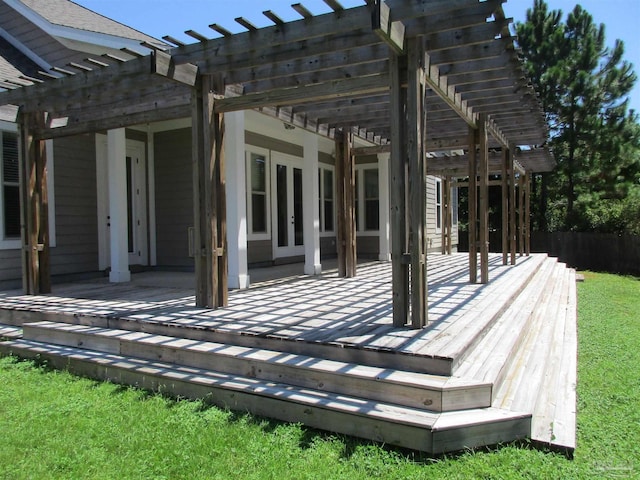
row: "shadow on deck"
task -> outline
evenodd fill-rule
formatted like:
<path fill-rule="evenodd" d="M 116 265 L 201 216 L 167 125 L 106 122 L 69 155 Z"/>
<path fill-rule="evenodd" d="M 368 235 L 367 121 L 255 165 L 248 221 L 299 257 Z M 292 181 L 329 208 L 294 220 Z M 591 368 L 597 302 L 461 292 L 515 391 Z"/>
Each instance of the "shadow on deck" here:
<path fill-rule="evenodd" d="M 228 347 L 233 349 L 222 363 L 230 365 L 238 359 L 249 361 L 247 365 L 227 367 L 226 373 L 322 390 L 353 396 L 359 401 L 382 401 L 405 408 L 421 408 L 415 421 L 430 431 L 430 438 L 422 438 L 415 444 L 398 439 L 394 443 L 435 453 L 521 438 L 542 429 L 530 424 L 536 413 L 535 392 L 528 392 L 529 402 L 504 391 L 535 383 L 524 379 L 526 368 L 538 353 L 523 358 L 523 350 L 530 349 L 540 340 L 535 335 L 552 335 L 553 329 L 571 332 L 575 327 L 575 297 L 563 272 L 572 272 L 543 255 L 520 258 L 517 267 L 503 266 L 501 256 L 490 257 L 490 284 L 468 284 L 467 255 L 429 256 L 429 325 L 421 330 L 392 327 L 391 292 L 391 264 L 378 262 L 359 265 L 357 278 L 340 279 L 334 269 L 313 277 L 298 274 L 299 265 L 252 272 L 252 288 L 230 292 L 229 307 L 216 310 L 194 308 L 193 275 L 153 272 L 136 274 L 129 284 L 108 284 L 104 280 L 56 286 L 52 295 L 26 297 L 16 292 L 0 292 L 0 324 L 24 326 L 25 341 L 55 342 L 63 346 L 121 355 L 128 351 L 128 358 L 142 358 L 201 368 L 221 363 L 203 360 L 185 362 L 186 353 L 174 354 L 181 348 L 220 354 Z M 566 434 L 559 442 L 557 432 L 541 434 L 534 440 L 572 450 L 575 440 L 575 372 L 565 383 L 571 384 L 561 403 L 568 403 L 574 412 Z M 388 394 L 374 393 L 382 380 L 395 384 Z M 325 370 L 344 375 L 341 379 L 314 379 Z M 549 284 L 556 281 L 564 285 L 563 294 L 555 298 Z M 487 424 L 502 424 L 497 430 L 478 427 L 488 415 Z M 379 437 L 391 443 L 406 434 L 398 430 L 393 437 Z M 539 313 L 543 307 L 549 311 L 550 302 L 555 308 L 553 315 Z M 289 416 L 268 411 L 266 415 L 289 420 Z M 460 423 L 469 424 L 463 435 L 457 433 Z M 346 432 L 375 439 L 377 434 Z M 282 367 L 308 370 L 282 373 Z M 405 393 L 397 384 L 418 390 Z M 244 407 L 255 412 L 254 399 Z M 161 347 L 170 349 L 159 354 L 152 349 Z M 390 417 L 407 417 L 405 410 Z M 295 416 L 292 420 L 313 423 Z M 317 426 L 330 429 L 321 420 Z M 299 379 L 307 374 L 312 381 Z M 127 342 L 132 342 L 131 348 L 122 347 Z M 541 422 L 549 421 L 547 412 Z M 271 362 L 267 369 L 261 362 Z"/>

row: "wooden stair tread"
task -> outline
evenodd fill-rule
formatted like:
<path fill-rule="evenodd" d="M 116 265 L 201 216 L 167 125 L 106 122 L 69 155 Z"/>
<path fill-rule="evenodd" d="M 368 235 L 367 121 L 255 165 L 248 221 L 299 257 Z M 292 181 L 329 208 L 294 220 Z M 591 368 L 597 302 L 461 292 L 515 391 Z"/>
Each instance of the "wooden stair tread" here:
<path fill-rule="evenodd" d="M 424 346 L 423 354 L 430 351 L 435 355 L 452 359 L 454 365 L 462 361 L 466 355 L 473 351 L 473 347 L 481 340 L 488 329 L 499 318 L 510 303 L 520 295 L 522 291 L 548 257 L 541 255 L 529 257 L 519 267 L 519 271 L 524 278 L 518 289 L 511 288 L 512 278 L 508 276 L 495 279 L 488 285 L 484 286 L 488 289 L 469 306 L 471 310 L 452 326 L 434 338 L 428 339 L 428 344 Z M 415 348 L 421 347 L 420 342 L 415 342 Z"/>
<path fill-rule="evenodd" d="M 532 320 L 532 325 L 524 340 L 520 349 L 516 352 L 504 382 L 497 392 L 494 405 L 500 408 L 532 412 L 532 440 L 549 445 L 571 451 L 575 448 L 575 430 L 576 400 L 575 393 L 577 358 L 577 350 L 575 294 L 575 272 L 558 263 L 551 281 L 547 286 L 543 305 L 539 305 Z"/>
<path fill-rule="evenodd" d="M 508 365 L 510 359 L 521 343 L 521 339 L 526 331 L 529 319 L 537 307 L 545 289 L 545 286 L 557 263 L 554 259 L 549 258 L 543 264 L 535 275 L 518 297 L 512 303 L 470 354 L 455 369 L 454 375 L 492 383 L 497 390 L 501 380 L 501 375 Z"/>
<path fill-rule="evenodd" d="M 38 357 L 54 362 L 54 366 L 68 368 L 72 371 L 91 376 L 192 398 L 206 397 L 211 402 L 227 407 L 246 410 L 286 421 L 298 421 L 317 427 L 435 453 L 477 446 L 482 441 L 496 443 L 525 437 L 530 426 L 530 415 L 493 408 L 489 408 L 456 412 L 437 413 L 281 384 L 241 376 L 112 354 L 25 340 L 0 342 L 0 353 L 16 353 L 28 357 Z M 464 432 L 467 427 L 470 433 L 468 438 Z"/>
<path fill-rule="evenodd" d="M 250 372 L 253 377 L 350 394 L 356 391 L 363 396 L 381 401 L 387 401 L 417 408 L 423 408 L 437 411 L 491 406 L 491 385 L 477 381 L 375 367 L 271 350 L 230 345 L 124 330 L 43 321 L 24 324 L 25 339 L 86 348 L 111 353 L 165 361 L 203 368 L 213 366 L 217 369 L 236 374 L 246 374 Z"/>
<path fill-rule="evenodd" d="M 0 324 L 0 338 L 18 339 L 22 337 L 22 327 L 12 325 Z"/>
<path fill-rule="evenodd" d="M 532 440 L 550 445 L 563 447 L 571 450 L 575 449 L 576 416 L 577 334 L 575 296 L 571 294 L 575 287 L 575 272 L 571 270 L 565 277 L 562 292 L 558 299 L 556 327 L 553 334 L 548 356 L 545 376 L 544 387 L 540 390 L 533 413 L 532 422 Z"/>

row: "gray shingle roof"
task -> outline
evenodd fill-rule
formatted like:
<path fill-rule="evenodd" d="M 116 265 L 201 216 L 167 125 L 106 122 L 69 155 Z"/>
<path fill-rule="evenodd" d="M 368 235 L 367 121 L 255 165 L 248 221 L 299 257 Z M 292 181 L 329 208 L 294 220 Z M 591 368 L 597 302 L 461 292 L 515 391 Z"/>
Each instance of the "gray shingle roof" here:
<path fill-rule="evenodd" d="M 116 36 L 124 38 L 154 43 L 158 43 L 158 40 L 134 29 L 99 14 L 68 0 L 19 0 L 25 5 L 51 23 L 57 25 L 92 32 Z"/>
<path fill-rule="evenodd" d="M 0 37 L 0 80 L 18 80 L 20 75 L 24 75 L 33 77 L 37 76 L 37 74 L 39 67 L 33 62 L 5 40 Z"/>

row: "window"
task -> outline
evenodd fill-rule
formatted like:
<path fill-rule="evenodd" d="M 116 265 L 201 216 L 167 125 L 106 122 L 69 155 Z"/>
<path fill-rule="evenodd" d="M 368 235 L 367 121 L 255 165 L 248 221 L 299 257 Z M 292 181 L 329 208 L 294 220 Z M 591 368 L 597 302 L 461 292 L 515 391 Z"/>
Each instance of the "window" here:
<path fill-rule="evenodd" d="M 320 230 L 321 233 L 334 233 L 334 228 L 335 211 L 334 208 L 334 173 L 333 169 L 326 167 L 320 167 L 318 170 L 319 192 L 319 208 Z"/>
<path fill-rule="evenodd" d="M 258 148 L 247 152 L 247 223 L 249 239 L 254 240 L 265 239 L 269 239 L 269 224 L 270 214 L 269 210 L 268 151 L 261 152 Z"/>
<path fill-rule="evenodd" d="M 0 121 L 0 249 L 21 249 L 21 225 L 20 204 L 18 135 L 16 125 L 9 122 Z M 47 140 L 45 144 L 47 161 L 47 184 L 49 231 L 49 247 L 56 247 L 55 208 L 54 170 L 54 152 L 52 140 Z"/>
<path fill-rule="evenodd" d="M 442 188 L 442 180 L 436 177 L 435 182 L 435 191 L 436 199 L 435 203 L 436 211 L 436 231 L 440 232 L 442 228 L 443 207 L 442 202 L 443 195 Z"/>
<path fill-rule="evenodd" d="M 458 188 L 453 186 L 451 194 L 452 212 L 452 224 L 457 227 L 458 219 Z"/>
<path fill-rule="evenodd" d="M 378 168 L 365 165 L 356 166 L 355 191 L 356 225 L 357 232 L 368 233 L 378 233 L 380 220 L 379 212 L 379 183 Z"/>
<path fill-rule="evenodd" d="M 18 138 L 16 133 L 3 131 L 0 134 L 1 139 L 0 164 L 0 171 L 2 179 L 1 190 L 1 203 L 2 207 L 1 218 L 2 222 L 0 233 L 0 240 L 14 240 L 20 238 L 20 205 L 19 182 Z"/>

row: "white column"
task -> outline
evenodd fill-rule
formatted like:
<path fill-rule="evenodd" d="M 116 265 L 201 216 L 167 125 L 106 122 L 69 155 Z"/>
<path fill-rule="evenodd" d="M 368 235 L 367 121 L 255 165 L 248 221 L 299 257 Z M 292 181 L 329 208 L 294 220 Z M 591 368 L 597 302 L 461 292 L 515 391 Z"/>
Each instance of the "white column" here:
<path fill-rule="evenodd" d="M 110 257 L 111 261 L 110 282 L 115 283 L 130 281 L 131 277 L 129 269 L 128 243 L 127 202 L 126 147 L 125 129 L 108 130 L 107 141 L 108 181 L 109 201 L 110 245 Z"/>
<path fill-rule="evenodd" d="M 228 287 L 235 289 L 247 289 L 250 284 L 250 278 L 248 272 L 247 245 L 246 172 L 245 149 L 245 111 L 225 113 L 225 137 L 224 146 L 225 150 L 227 222 L 228 262 Z"/>
<path fill-rule="evenodd" d="M 309 132 L 304 132 L 304 147 L 303 190 L 303 224 L 304 236 L 305 258 L 304 273 L 308 275 L 317 275 L 321 273 L 320 253 L 319 210 L 318 157 L 318 136 Z"/>
<path fill-rule="evenodd" d="M 390 153 L 378 154 L 379 203 L 379 261 L 391 261 L 390 225 L 390 204 L 389 181 L 389 163 Z"/>

